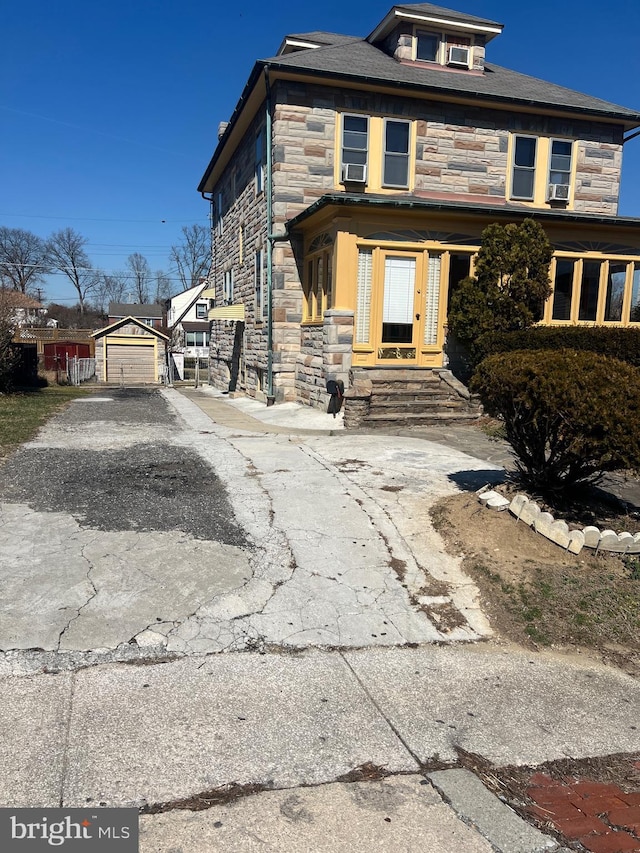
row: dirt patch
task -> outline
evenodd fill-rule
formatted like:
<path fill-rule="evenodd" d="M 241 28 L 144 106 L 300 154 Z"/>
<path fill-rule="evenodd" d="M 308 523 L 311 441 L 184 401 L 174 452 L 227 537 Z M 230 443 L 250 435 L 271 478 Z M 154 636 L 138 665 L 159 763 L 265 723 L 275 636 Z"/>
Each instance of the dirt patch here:
<path fill-rule="evenodd" d="M 481 506 L 474 493 L 462 493 L 439 501 L 432 510 L 432 520 L 453 555 L 464 554 L 463 568 L 475 581 L 480 591 L 483 608 L 496 632 L 503 637 L 529 647 L 549 647 L 562 651 L 588 651 L 636 676 L 640 676 L 640 574 L 635 562 L 608 554 L 595 556 L 589 549 L 573 556 L 542 537 L 507 512 L 493 512 Z M 620 517 L 608 516 L 614 529 L 623 530 Z"/>

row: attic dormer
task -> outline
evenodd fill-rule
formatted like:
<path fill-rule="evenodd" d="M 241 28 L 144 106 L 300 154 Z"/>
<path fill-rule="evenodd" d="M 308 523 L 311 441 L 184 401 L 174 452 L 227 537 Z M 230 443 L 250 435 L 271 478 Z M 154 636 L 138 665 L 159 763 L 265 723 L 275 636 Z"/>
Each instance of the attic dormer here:
<path fill-rule="evenodd" d="M 383 20 L 366 39 L 399 61 L 452 70 L 480 72 L 484 71 L 485 45 L 493 38 L 502 32 L 502 24 L 430 4 L 413 4 L 393 7 Z"/>

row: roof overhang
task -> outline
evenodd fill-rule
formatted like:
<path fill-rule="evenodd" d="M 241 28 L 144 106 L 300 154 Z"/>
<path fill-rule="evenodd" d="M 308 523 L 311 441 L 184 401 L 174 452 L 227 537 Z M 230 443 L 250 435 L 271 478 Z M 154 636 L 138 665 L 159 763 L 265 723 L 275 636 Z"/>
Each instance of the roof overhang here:
<path fill-rule="evenodd" d="M 96 338 L 111 334 L 117 331 L 125 325 L 133 324 L 139 327 L 150 335 L 168 341 L 169 337 L 136 318 L 130 316 L 121 319 L 116 322 L 109 325 L 92 333 L 91 337 Z"/>
<path fill-rule="evenodd" d="M 461 217 L 477 217 L 487 220 L 503 220 L 520 221 L 527 218 L 537 219 L 542 225 L 546 222 L 576 227 L 596 227 L 602 231 L 607 230 L 625 229 L 634 232 L 634 239 L 640 240 L 640 218 L 630 217 L 609 217 L 592 214 L 525 208 L 507 204 L 499 205 L 427 199 L 413 196 L 402 198 L 351 193 L 327 193 L 287 223 L 287 232 L 304 231 L 318 219 L 331 214 L 343 217 L 363 212 L 378 213 L 386 216 L 390 213 L 405 214 L 435 213 Z"/>
<path fill-rule="evenodd" d="M 443 14 L 427 14 L 423 12 L 415 12 L 400 8 L 394 7 L 366 39 L 369 43 L 374 43 L 385 37 L 399 22 L 406 21 L 442 29 L 468 32 L 472 34 L 482 34 L 488 42 L 502 33 L 504 25 L 494 22 L 465 20 L 463 15 L 459 19 Z"/>
<path fill-rule="evenodd" d="M 244 321 L 245 317 L 245 307 L 243 303 L 239 304 L 215 307 L 208 312 L 208 320 L 229 320 Z"/>
<path fill-rule="evenodd" d="M 312 49 L 320 47 L 320 43 L 287 36 L 280 45 L 276 55 L 285 55 L 303 49 Z"/>

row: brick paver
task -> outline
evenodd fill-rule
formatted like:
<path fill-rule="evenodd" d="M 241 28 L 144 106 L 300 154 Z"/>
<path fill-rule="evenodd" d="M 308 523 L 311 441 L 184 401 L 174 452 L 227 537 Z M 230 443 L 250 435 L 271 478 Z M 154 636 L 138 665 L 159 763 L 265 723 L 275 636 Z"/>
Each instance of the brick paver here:
<path fill-rule="evenodd" d="M 527 793 L 533 804 L 529 809 L 530 814 L 542 822 L 552 825 L 568 841 L 579 841 L 589 853 L 640 853 L 640 792 L 625 792 L 616 785 L 570 778 L 560 781 L 538 772 L 532 775 Z"/>

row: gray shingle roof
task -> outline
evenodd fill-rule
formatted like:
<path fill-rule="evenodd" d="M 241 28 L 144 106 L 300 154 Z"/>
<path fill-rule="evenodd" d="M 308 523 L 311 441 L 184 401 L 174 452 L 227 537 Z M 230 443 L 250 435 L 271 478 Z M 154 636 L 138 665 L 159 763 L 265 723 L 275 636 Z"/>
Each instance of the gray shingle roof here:
<path fill-rule="evenodd" d="M 292 69 L 348 79 L 382 83 L 427 91 L 456 94 L 526 105 L 551 106 L 582 112 L 625 119 L 640 124 L 640 113 L 621 106 L 489 63 L 482 75 L 451 71 L 438 67 L 401 63 L 366 41 L 361 40 L 339 45 L 328 46 L 264 60 L 269 66 Z"/>
<path fill-rule="evenodd" d="M 163 309 L 161 305 L 155 304 L 142 304 L 118 303 L 110 302 L 108 314 L 111 317 L 126 317 L 130 316 L 138 318 L 163 318 Z"/>
<path fill-rule="evenodd" d="M 332 45 L 342 44 L 348 42 L 360 40 L 360 36 L 350 36 L 322 31 L 311 31 L 313 32 L 288 34 L 285 39 L 297 39 L 301 41 L 306 41 L 326 45 Z"/>
<path fill-rule="evenodd" d="M 431 15 L 435 17 L 445 17 L 453 21 L 465 23 L 471 23 L 503 28 L 503 24 L 468 14 L 458 11 L 427 3 L 419 4 L 400 4 L 394 7 L 404 12 Z"/>

